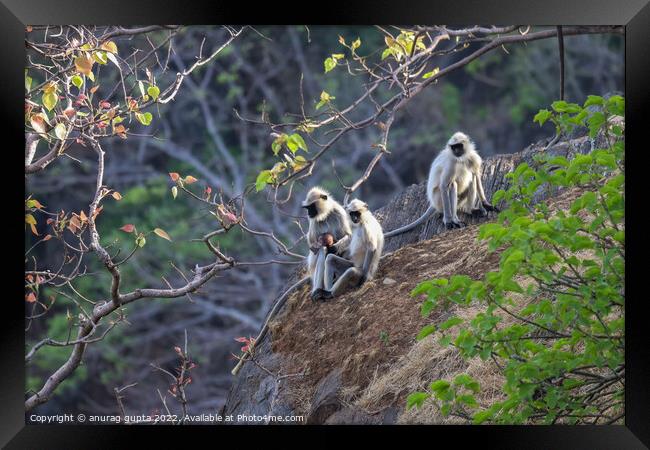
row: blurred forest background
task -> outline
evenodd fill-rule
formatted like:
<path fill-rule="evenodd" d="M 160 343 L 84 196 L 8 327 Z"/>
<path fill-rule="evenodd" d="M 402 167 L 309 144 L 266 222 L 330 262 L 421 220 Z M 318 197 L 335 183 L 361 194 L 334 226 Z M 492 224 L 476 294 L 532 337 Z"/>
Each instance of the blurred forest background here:
<path fill-rule="evenodd" d="M 216 228 L 218 224 L 206 207 L 183 196 L 172 198 L 169 172 L 194 175 L 202 188 L 205 184 L 229 197 L 255 182 L 258 173 L 274 163 L 269 129 L 237 117 L 258 117 L 263 110 L 277 123 L 300 111 L 301 94 L 312 113 L 323 89 L 335 98 L 336 105 L 347 105 L 362 93 L 362 77 L 352 78 L 343 66 L 324 74 L 323 60 L 340 50 L 339 35 L 349 42 L 359 37 L 366 52 L 384 48 L 384 35 L 372 26 L 262 26 L 244 31 L 210 63 L 196 69 L 185 81 L 174 101 L 154 107 L 151 126 L 131 125 L 129 139 L 112 138 L 102 143 L 106 154 L 105 183 L 122 194 L 120 202 L 107 202 L 97 224 L 104 241 L 128 256 L 132 239 L 119 228 L 128 223 L 143 229 L 164 228 L 174 241 L 152 238 L 122 269 L 123 291 L 149 286 L 163 286 L 162 276 L 173 286 L 183 282 L 171 263 L 183 269 L 211 260 L 200 243 L 190 241 Z M 118 408 L 114 388 L 138 383 L 124 392 L 124 405 L 128 414 L 149 413 L 163 406 L 155 389 L 166 392 L 170 380 L 150 364 L 171 370 L 179 359 L 173 347 L 183 345 L 187 329 L 189 353 L 196 364 L 187 393 L 193 412 L 216 411 L 225 401 L 235 363 L 231 355 L 241 347 L 234 337 L 255 336 L 274 297 L 296 265 L 272 265 L 240 267 L 220 274 L 192 295 L 174 299 L 146 299 L 125 307 L 126 318 L 101 341 L 88 347 L 82 366 L 60 386 L 53 398 L 38 410 L 43 413 L 76 412 L 116 414 Z M 482 156 L 519 151 L 537 140 L 553 137 L 553 125 L 540 127 L 532 121 L 533 115 L 559 97 L 557 39 L 546 39 L 495 50 L 443 78 L 411 101 L 396 118 L 390 137 L 390 152 L 355 194 L 375 209 L 382 206 L 397 192 L 426 178 L 431 160 L 452 133 L 460 129 L 473 137 Z M 376 151 L 370 146 L 377 140 L 379 129 L 372 127 L 343 136 L 305 185 L 296 186 L 293 198 L 280 209 L 271 207 L 263 192 L 247 197 L 246 220 L 257 229 L 271 231 L 285 242 L 295 242 L 307 224 L 298 205 L 307 187 L 320 183 L 341 200 L 342 193 L 329 161 L 334 160 L 337 175 L 348 185 L 359 177 Z M 566 100 L 581 102 L 589 95 L 624 91 L 624 37 L 598 34 L 565 37 L 566 65 Z M 94 156 L 81 146 L 26 182 L 26 191 L 51 211 L 81 211 L 89 204 L 96 180 Z M 170 65 L 167 74 L 158 75 L 160 85 L 196 60 L 203 42 L 208 50 L 227 40 L 228 31 L 216 26 L 193 26 L 181 28 L 173 37 L 173 46 L 164 45 L 155 53 L 159 65 Z M 45 288 L 39 296 L 57 298 L 47 320 L 27 320 L 26 351 L 45 336 L 65 340 L 77 311 L 74 303 L 57 289 Z M 276 254 L 276 246 L 267 239 L 244 237 L 235 229 L 219 240 L 223 252 L 235 251 L 246 260 L 265 260 Z M 71 348 L 47 346 L 27 366 L 27 390 L 38 390 L 46 378 L 67 359 Z M 87 274 L 76 279 L 74 288 L 88 298 L 106 298 L 111 277 L 96 259 L 87 258 Z M 161 30 L 141 35 L 114 39 L 120 50 L 139 48 L 146 50 L 167 40 L 170 32 Z M 36 246 L 25 260 L 37 259 L 39 267 L 56 267 L 60 253 L 54 241 Z M 40 240 L 26 227 L 26 250 Z M 459 59 L 455 53 L 440 57 L 441 68 Z M 302 242 L 293 250 L 307 253 Z M 47 233 L 44 223 L 38 225 L 40 234 Z"/>

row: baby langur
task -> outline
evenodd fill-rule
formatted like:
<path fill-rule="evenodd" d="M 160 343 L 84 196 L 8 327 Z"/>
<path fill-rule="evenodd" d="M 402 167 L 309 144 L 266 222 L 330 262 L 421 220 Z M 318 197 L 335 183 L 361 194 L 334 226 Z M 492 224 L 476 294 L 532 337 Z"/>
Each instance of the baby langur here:
<path fill-rule="evenodd" d="M 302 207 L 307 209 L 309 220 L 309 227 L 307 238 L 310 250 L 307 260 L 309 274 L 312 281 L 312 299 L 317 300 L 324 296 L 324 284 L 325 261 L 328 254 L 345 255 L 352 232 L 346 211 L 339 203 L 334 200 L 328 192 L 315 186 L 308 192 Z"/>
<path fill-rule="evenodd" d="M 481 177 L 482 159 L 476 151 L 474 144 L 467 135 L 461 132 L 456 132 L 449 140 L 443 150 L 436 156 L 431 166 L 427 186 L 427 193 L 430 206 L 421 218 L 410 224 L 387 233 L 385 237 L 391 237 L 409 231 L 424 222 L 434 211 L 443 213 L 443 221 L 447 229 L 460 228 L 465 224 L 458 219 L 457 210 L 470 214 L 481 216 L 486 216 L 488 211 L 496 211 L 498 210 L 487 201 L 482 184 Z"/>
<path fill-rule="evenodd" d="M 384 244 L 383 231 L 379 223 L 368 209 L 368 205 L 358 199 L 354 199 L 346 207 L 352 223 L 352 234 L 348 251 L 349 260 L 333 254 L 329 254 L 326 259 L 325 272 L 325 287 L 327 291 L 325 298 L 336 297 L 350 287 L 362 285 L 365 281 L 373 277 L 378 267 Z M 335 283 L 334 278 L 338 277 Z"/>

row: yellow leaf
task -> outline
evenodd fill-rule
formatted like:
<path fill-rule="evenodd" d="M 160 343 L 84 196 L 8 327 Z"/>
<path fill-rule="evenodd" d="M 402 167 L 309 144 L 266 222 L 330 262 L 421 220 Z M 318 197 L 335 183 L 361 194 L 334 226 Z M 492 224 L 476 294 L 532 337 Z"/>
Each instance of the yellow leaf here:
<path fill-rule="evenodd" d="M 155 228 L 154 231 L 155 234 L 162 238 L 167 240 L 171 242 L 172 241 L 169 235 L 163 229 L 159 228 Z"/>
<path fill-rule="evenodd" d="M 108 41 L 101 44 L 100 48 L 107 51 L 111 53 L 117 54 L 118 50 L 116 44 L 112 41 Z"/>
<path fill-rule="evenodd" d="M 74 61 L 75 67 L 78 72 L 84 74 L 88 76 L 92 79 L 91 75 L 90 77 L 92 67 L 95 61 L 86 53 L 82 53 L 82 54 L 76 57 Z"/>
<path fill-rule="evenodd" d="M 29 214 L 28 214 L 26 215 L 25 216 L 25 221 L 27 224 L 34 225 L 37 223 L 36 220 L 33 215 Z"/>
<path fill-rule="evenodd" d="M 63 140 L 65 139 L 67 134 L 67 130 L 65 124 L 61 123 L 58 123 L 55 127 L 55 134 L 58 139 Z"/>
<path fill-rule="evenodd" d="M 111 194 L 114 199 L 118 201 L 122 199 L 122 197 L 120 193 L 116 191 Z"/>
<path fill-rule="evenodd" d="M 199 180 L 196 179 L 196 178 L 190 175 L 186 176 L 184 180 L 186 182 L 184 183 L 190 184 L 194 183 Z"/>
<path fill-rule="evenodd" d="M 48 82 L 42 89 L 43 92 L 47 94 L 54 93 L 57 91 L 57 84 L 54 82 Z"/>

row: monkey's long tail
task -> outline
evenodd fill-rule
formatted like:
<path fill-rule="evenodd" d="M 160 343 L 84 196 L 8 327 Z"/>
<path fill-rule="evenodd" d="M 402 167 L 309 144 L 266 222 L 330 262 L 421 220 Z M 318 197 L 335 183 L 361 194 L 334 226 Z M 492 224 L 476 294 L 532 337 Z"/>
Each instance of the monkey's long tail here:
<path fill-rule="evenodd" d="M 433 206 L 429 206 L 429 207 L 421 217 L 415 221 L 410 224 L 384 234 L 384 237 L 387 238 L 402 234 L 414 228 L 423 223 L 435 212 L 435 208 Z"/>
<path fill-rule="evenodd" d="M 232 375 L 237 375 L 246 360 L 247 360 L 257 344 L 265 335 L 268 330 L 268 325 L 270 321 L 286 301 L 289 296 L 289 294 L 303 285 L 310 280 L 310 276 L 307 276 L 298 281 L 287 289 L 276 302 L 268 314 L 263 326 L 260 332 L 252 345 L 250 345 L 249 349 L 239 360 L 238 364 L 231 370 Z"/>

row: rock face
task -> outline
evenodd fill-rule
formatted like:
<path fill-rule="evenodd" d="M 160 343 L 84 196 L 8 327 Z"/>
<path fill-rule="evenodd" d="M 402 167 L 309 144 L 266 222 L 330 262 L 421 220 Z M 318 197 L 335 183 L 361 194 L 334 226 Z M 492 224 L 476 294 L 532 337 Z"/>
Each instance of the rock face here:
<path fill-rule="evenodd" d="M 303 415 L 307 424 L 372 424 L 395 423 L 404 405 L 394 397 L 391 404 L 376 411 L 364 410 L 342 399 L 351 397 L 344 390 L 360 389 L 377 375 L 379 369 L 407 352 L 414 343 L 419 324 L 419 310 L 408 297 L 410 286 L 405 286 L 409 280 L 428 275 L 427 268 L 435 260 L 448 258 L 440 263 L 457 269 L 457 257 L 450 251 L 438 257 L 435 253 L 443 251 L 439 241 L 428 247 L 425 242 L 443 231 L 442 220 L 434 215 L 425 223 L 411 231 L 386 240 L 385 252 L 395 252 L 405 246 L 420 242 L 416 247 L 404 249 L 420 258 L 420 265 L 412 267 L 397 255 L 392 263 L 389 255 L 383 260 L 376 278 L 354 293 L 342 297 L 339 304 L 310 303 L 307 288 L 297 290 L 277 313 L 272 327 L 255 347 L 255 363 L 247 362 L 236 377 L 221 413 L 228 415 Z M 523 162 L 535 166 L 535 156 L 542 153 L 571 157 L 577 153 L 586 153 L 600 144 L 592 140 L 581 131 L 545 150 L 547 142 L 539 142 L 518 153 L 487 158 L 483 166 L 483 182 L 488 200 L 496 190 L 508 187 L 506 175 Z M 386 232 L 417 220 L 429 207 L 425 192 L 426 182 L 408 187 L 375 213 Z M 407 298 L 403 303 L 392 304 L 391 308 L 402 308 L 395 317 L 408 317 L 408 334 L 400 334 L 400 329 L 392 328 L 390 333 L 382 331 L 391 327 L 390 318 L 379 329 L 371 321 L 384 314 L 380 308 L 370 315 L 363 313 L 366 307 L 372 309 L 373 305 L 366 304 L 374 291 L 384 293 L 389 290 Z M 493 219 L 492 212 L 489 218 L 460 217 L 471 227 L 466 233 L 477 232 L 471 225 Z M 364 342 L 346 347 L 348 341 L 362 335 L 373 341 L 374 349 L 370 350 Z M 498 260 L 477 261 L 477 265 L 488 266 Z M 297 355 L 305 344 L 313 345 L 308 352 Z M 468 254 L 463 265 L 475 258 L 474 254 Z M 297 272 L 287 287 L 301 277 Z M 293 336 L 301 342 L 286 343 Z M 549 193 L 539 191 L 540 200 Z M 261 423 L 241 420 L 235 423 Z M 460 233 L 464 230 L 453 230 L 448 233 Z M 382 264 L 393 266 L 382 270 Z"/>

